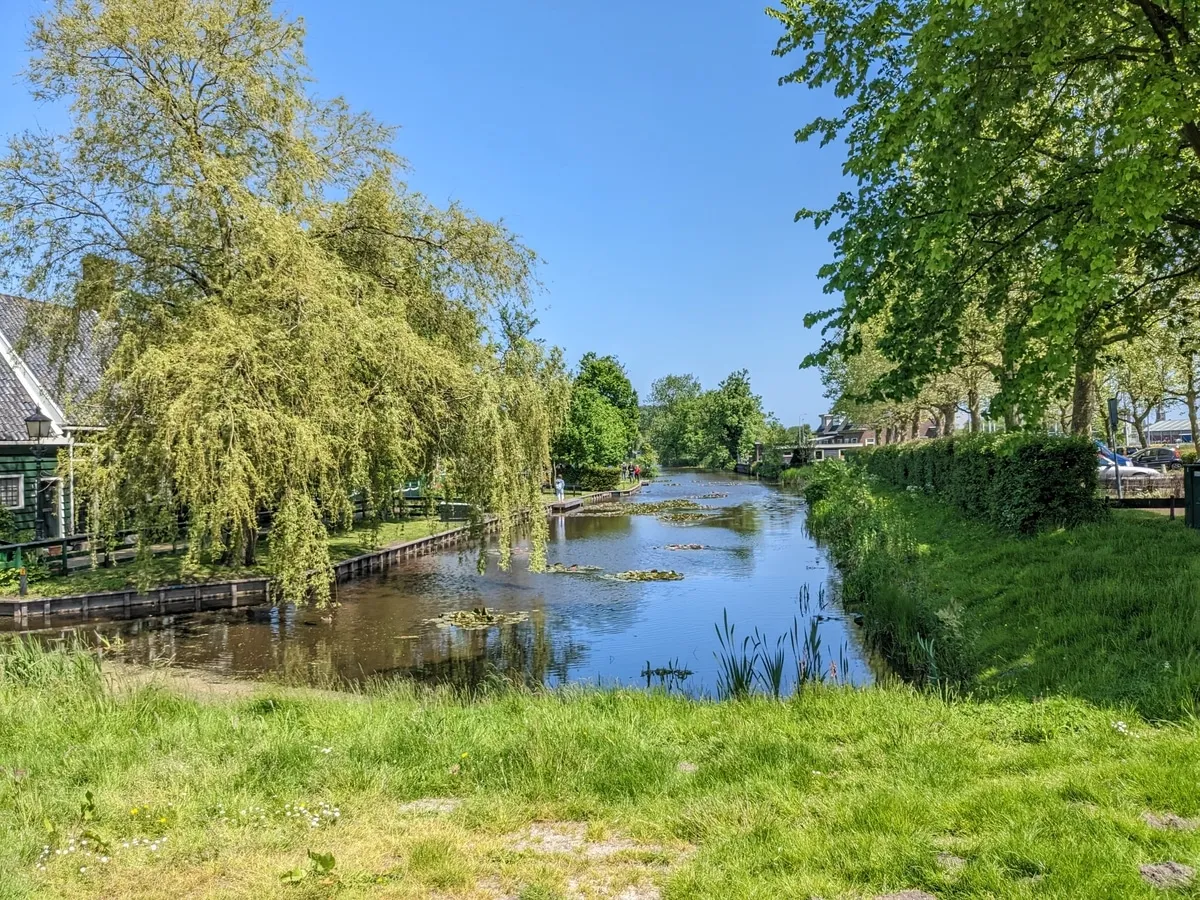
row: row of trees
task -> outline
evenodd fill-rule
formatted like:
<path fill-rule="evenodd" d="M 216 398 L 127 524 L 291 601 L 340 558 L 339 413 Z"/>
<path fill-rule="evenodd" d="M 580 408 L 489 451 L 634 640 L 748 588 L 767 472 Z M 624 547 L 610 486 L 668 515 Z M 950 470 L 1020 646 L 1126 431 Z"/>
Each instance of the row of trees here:
<path fill-rule="evenodd" d="M 985 412 L 1009 427 L 1054 421 L 1081 435 L 1093 430 L 1099 396 L 1122 384 L 1128 416 L 1136 423 L 1154 396 L 1184 395 L 1194 380 L 1200 241 L 1200 67 L 1194 4 L 1172 0 L 1120 0 L 1111 3 L 908 0 L 781 1 L 772 13 L 785 28 L 776 53 L 799 61 L 785 81 L 830 89 L 838 108 L 799 129 L 798 140 L 845 141 L 845 170 L 854 182 L 829 208 L 799 213 L 820 227 L 832 224 L 833 259 L 822 271 L 828 292 L 840 295 L 840 303 L 807 319 L 825 325 L 823 346 L 805 363 L 827 367 L 839 397 L 867 408 L 899 435 L 922 409 L 936 411 L 949 426 L 953 407 L 964 406 L 975 428 Z M 1177 374 L 1142 389 L 1147 360 Z"/>
<path fill-rule="evenodd" d="M 642 431 L 664 465 L 724 467 L 750 455 L 756 441 L 768 441 L 774 436 L 786 440 L 786 431 L 763 409 L 761 397 L 752 392 L 748 371 L 731 372 L 715 389 L 705 390 L 693 375 L 668 375 L 653 382 L 649 403 L 642 408 Z"/>

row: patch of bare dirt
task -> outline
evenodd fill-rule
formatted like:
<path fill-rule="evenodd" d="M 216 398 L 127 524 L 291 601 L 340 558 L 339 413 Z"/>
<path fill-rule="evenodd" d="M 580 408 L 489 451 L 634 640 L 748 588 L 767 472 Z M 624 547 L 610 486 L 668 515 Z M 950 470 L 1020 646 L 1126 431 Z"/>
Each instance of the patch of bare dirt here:
<path fill-rule="evenodd" d="M 531 824 L 524 832 L 518 834 L 511 844 L 513 850 L 550 854 L 579 854 L 592 858 L 603 858 L 625 851 L 637 850 L 663 852 L 660 846 L 642 845 L 623 837 L 609 837 L 598 840 L 587 840 L 587 824 L 566 822 L 544 822 Z"/>
<path fill-rule="evenodd" d="M 1191 867 L 1172 861 L 1139 866 L 1139 870 L 1143 880 L 1148 884 L 1161 889 L 1167 889 L 1187 887 L 1192 883 L 1195 873 Z"/>
<path fill-rule="evenodd" d="M 1140 818 L 1149 826 L 1156 829 L 1163 830 L 1191 831 L 1200 828 L 1200 820 L 1181 817 L 1172 813 L 1162 813 L 1144 812 Z"/>
<path fill-rule="evenodd" d="M 410 815 L 445 815 L 453 812 L 461 806 L 463 800 L 455 798 L 423 798 L 399 804 L 398 810 L 401 814 Z"/>

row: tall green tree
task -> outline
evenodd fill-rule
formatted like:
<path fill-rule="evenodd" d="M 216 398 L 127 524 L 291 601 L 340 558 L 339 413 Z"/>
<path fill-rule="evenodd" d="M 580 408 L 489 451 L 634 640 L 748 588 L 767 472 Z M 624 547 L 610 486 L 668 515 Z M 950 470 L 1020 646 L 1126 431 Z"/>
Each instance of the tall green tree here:
<path fill-rule="evenodd" d="M 698 464 L 704 455 L 701 407 L 702 385 L 693 375 L 667 375 L 653 382 L 643 425 L 647 441 L 655 450 L 663 464 L 671 466 L 686 466 Z"/>
<path fill-rule="evenodd" d="M 575 385 L 592 389 L 609 402 L 621 415 L 625 431 L 625 448 L 621 458 L 637 449 L 640 433 L 640 416 L 638 396 L 622 364 L 612 355 L 599 356 L 593 352 L 587 352 L 581 359 Z"/>
<path fill-rule="evenodd" d="M 708 445 L 708 465 L 724 466 L 749 456 L 755 442 L 765 434 L 766 421 L 760 397 L 752 392 L 748 371 L 743 369 L 732 373 L 723 380 L 716 389 L 705 394 L 702 400 L 702 414 Z"/>
<path fill-rule="evenodd" d="M 189 517 L 189 560 L 208 554 L 236 561 L 252 558 L 260 513 L 273 514 L 272 557 L 286 599 L 328 596 L 327 526 L 349 519 L 352 493 L 379 504 L 405 475 L 443 471 L 454 492 L 501 514 L 537 503 L 551 435 L 566 403 L 560 364 L 529 336 L 528 300 L 535 257 L 512 233 L 457 206 L 437 208 L 405 186 L 392 130 L 340 101 L 317 98 L 303 51 L 303 23 L 276 15 L 271 0 L 52 0 L 33 26 L 26 80 L 36 100 L 64 104 L 71 119 L 63 134 L 30 131 L 12 136 L 0 170 L 0 276 L 32 295 L 54 301 L 42 326 L 64 337 L 94 321 L 110 340 L 100 400 L 108 430 L 98 437 L 86 480 L 94 506 L 92 522 L 107 533 L 134 526 L 147 542 L 163 509 Z M 534 567 L 540 563 L 545 524 L 534 516 Z"/>
<path fill-rule="evenodd" d="M 822 226 L 833 222 L 834 259 L 823 271 L 828 291 L 841 295 L 841 305 L 810 318 L 833 326 L 814 364 L 836 351 L 854 354 L 855 326 L 887 314 L 878 347 L 891 366 L 875 388 L 879 396 L 916 396 L 922 385 L 957 362 L 962 350 L 965 312 L 975 303 L 993 319 L 1006 307 L 1003 375 L 997 397 L 1009 420 L 1035 421 L 1053 395 L 1071 395 L 1071 427 L 1082 434 L 1091 428 L 1097 370 L 1106 348 L 1135 336 L 1164 309 L 1194 316 L 1181 289 L 1200 268 L 1200 62 L 1193 5 L 1179 0 L 1121 0 L 1105 4 L 1069 0 L 982 0 L 967 4 L 935 0 L 783 0 L 772 13 L 786 28 L 776 52 L 797 59 L 798 67 L 782 80 L 834 91 L 841 108 L 800 128 L 797 138 L 846 141 L 845 171 L 856 183 L 827 209 L 800 213 Z"/>
<path fill-rule="evenodd" d="M 629 444 L 626 419 L 609 400 L 593 387 L 576 383 L 572 391 L 568 414 L 561 430 L 555 437 L 552 448 L 554 461 L 574 470 L 603 466 L 618 466 L 626 459 Z"/>

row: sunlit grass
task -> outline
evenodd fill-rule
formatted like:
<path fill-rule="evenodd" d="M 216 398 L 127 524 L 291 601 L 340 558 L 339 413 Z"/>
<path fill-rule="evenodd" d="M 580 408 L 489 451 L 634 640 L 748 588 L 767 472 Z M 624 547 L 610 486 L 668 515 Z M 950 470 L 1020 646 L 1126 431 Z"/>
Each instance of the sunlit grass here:
<path fill-rule="evenodd" d="M 187 698 L 166 687 L 100 688 L 95 667 L 28 660 L 0 672 L 0 897 L 321 896 L 373 893 L 397 897 L 562 897 L 581 885 L 602 897 L 601 885 L 656 884 L 668 900 L 721 897 L 860 897 L 917 887 L 941 897 L 1151 897 L 1157 893 L 1140 882 L 1137 865 L 1168 859 L 1194 864 L 1200 856 L 1200 832 L 1154 830 L 1139 818 L 1147 811 L 1200 815 L 1200 735 L 1194 722 L 1152 728 L 1130 711 L 1102 709 L 1077 700 L 952 702 L 902 688 L 857 691 L 816 686 L 788 701 L 698 702 L 659 693 L 576 691 L 546 694 L 502 693 L 467 704 L 445 695 L 401 687 L 348 696 L 282 690 L 237 698 Z M 544 853 L 524 839 L 532 825 L 577 834 L 584 847 Z M 279 876 L 309 866 L 308 850 L 336 857 L 333 872 L 288 885 Z M 402 804 L 418 798 L 460 798 L 461 805 L 420 813 Z M 956 873 L 938 864 L 945 851 L 967 861 Z"/>

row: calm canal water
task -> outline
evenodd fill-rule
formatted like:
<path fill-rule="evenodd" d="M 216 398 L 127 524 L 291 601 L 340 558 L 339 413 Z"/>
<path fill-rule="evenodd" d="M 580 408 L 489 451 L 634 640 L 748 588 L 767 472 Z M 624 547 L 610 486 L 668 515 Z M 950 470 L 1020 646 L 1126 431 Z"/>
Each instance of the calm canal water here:
<path fill-rule="evenodd" d="M 529 573 L 527 545 L 516 548 L 509 572 L 499 570 L 497 552 L 490 551 L 486 572 L 478 574 L 475 553 L 449 551 L 419 558 L 385 574 L 340 586 L 336 610 L 289 608 L 188 614 L 86 626 L 110 639 L 119 637 L 115 655 L 132 663 L 164 661 L 226 675 L 325 684 L 382 676 L 472 684 L 499 673 L 530 683 L 559 684 L 567 682 L 646 685 L 646 667 L 684 669 L 692 673 L 667 685 L 694 695 L 715 693 L 720 645 L 715 627 L 727 613 L 738 647 L 757 627 L 771 648 L 795 626 L 802 642 L 815 622 L 821 645 L 821 668 L 837 665 L 839 680 L 863 685 L 873 678 L 854 627 L 833 604 L 828 561 L 804 528 L 805 506 L 798 496 L 748 479 L 732 481 L 729 475 L 669 471 L 634 497 L 638 504 L 694 497 L 712 513 L 701 522 L 668 522 L 654 515 L 570 515 L 550 520 L 549 562 L 601 568 L 604 573 L 654 569 L 683 572 L 681 582 L 623 582 L 595 575 Z M 528 618 L 482 631 L 443 627 L 429 621 L 440 614 L 484 606 Z M 703 544 L 704 550 L 668 550 L 669 544 Z M 794 673 L 790 642 L 786 640 L 790 681 Z"/>

